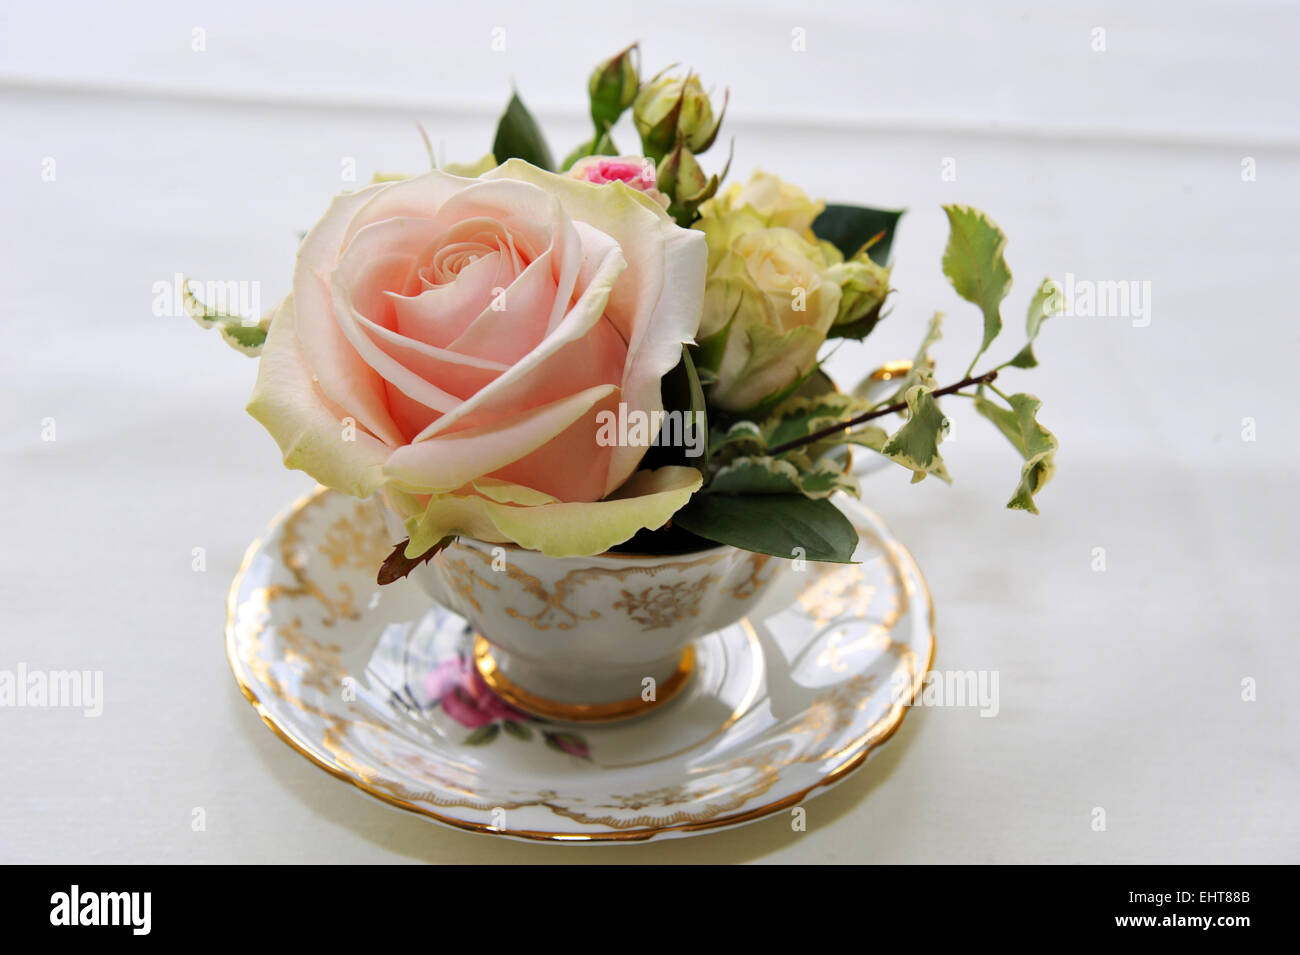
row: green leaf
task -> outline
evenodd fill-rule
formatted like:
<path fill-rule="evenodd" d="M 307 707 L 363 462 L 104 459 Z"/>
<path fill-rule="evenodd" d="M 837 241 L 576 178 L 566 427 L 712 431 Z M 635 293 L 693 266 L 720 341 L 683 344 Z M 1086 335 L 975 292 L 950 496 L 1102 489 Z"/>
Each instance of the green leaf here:
<path fill-rule="evenodd" d="M 686 376 L 688 392 L 688 409 L 693 428 L 697 426 L 693 423 L 698 421 L 704 435 L 708 435 L 707 411 L 703 388 L 688 346 L 682 344 L 682 366 Z M 708 466 L 708 444 L 706 440 L 704 447 L 704 456 L 701 465 Z"/>
<path fill-rule="evenodd" d="M 689 435 L 683 433 L 684 443 L 659 443 L 649 446 L 641 468 L 656 468 L 671 465 L 682 465 L 704 470 L 710 454 L 707 410 L 703 390 L 688 346 L 683 344 L 681 348 L 682 360 L 661 379 L 661 396 L 665 412 L 683 414 L 683 425 L 692 429 Z M 701 441 L 701 455 L 693 456 L 687 452 L 695 449 L 696 440 Z M 703 430 L 695 432 L 697 419 Z"/>
<path fill-rule="evenodd" d="M 794 396 L 783 401 L 763 423 L 762 427 L 767 446 L 777 447 L 791 441 L 799 440 L 825 428 L 850 419 L 869 410 L 874 406 L 871 402 L 857 396 L 831 392 L 812 397 Z"/>
<path fill-rule="evenodd" d="M 694 495 L 685 507 L 674 515 L 673 522 L 700 537 L 746 550 L 784 558 L 802 556 L 809 560 L 843 563 L 851 563 L 859 536 L 851 522 L 828 500 L 812 500 L 800 494 L 777 494 L 737 496 L 704 493 Z"/>
<path fill-rule="evenodd" d="M 888 433 L 881 427 L 874 425 L 858 425 L 843 439 L 846 443 L 865 447 L 878 452 L 882 451 L 889 438 Z"/>
<path fill-rule="evenodd" d="M 801 493 L 798 469 L 789 462 L 767 456 L 739 458 L 721 468 L 709 483 L 708 490 L 712 492 L 750 494 L 782 494 Z"/>
<path fill-rule="evenodd" d="M 847 260 L 852 259 L 870 243 L 868 254 L 881 267 L 887 264 L 898 221 L 905 210 L 884 210 L 852 205 L 828 204 L 811 226 L 817 238 L 831 242 Z"/>
<path fill-rule="evenodd" d="M 942 261 L 943 271 L 961 297 L 980 307 L 984 318 L 984 331 L 981 346 L 971 366 L 989 346 L 1002 329 L 1000 304 L 1010 290 L 1012 277 L 1003 255 L 1006 242 L 1006 235 L 981 211 L 966 206 L 948 205 L 943 207 L 950 223 L 950 236 Z"/>
<path fill-rule="evenodd" d="M 249 325 L 231 323 L 220 326 L 221 335 L 226 342 L 242 353 L 253 355 L 258 354 L 267 337 L 268 329 L 257 325 Z"/>
<path fill-rule="evenodd" d="M 188 280 L 182 280 L 183 307 L 186 313 L 202 328 L 216 328 L 225 342 L 240 353 L 253 357 L 259 355 L 268 333 L 270 322 L 269 315 L 254 323 L 237 314 L 228 313 L 199 301 L 190 288 Z"/>
<path fill-rule="evenodd" d="M 537 123 L 516 92 L 511 98 L 497 128 L 492 151 L 499 164 L 511 158 L 518 158 L 547 171 L 554 171 L 554 160 Z"/>
<path fill-rule="evenodd" d="M 948 431 L 949 424 L 932 393 L 917 384 L 908 391 L 906 397 L 909 413 L 909 418 L 881 449 L 881 453 L 914 472 L 913 483 L 923 479 L 929 473 L 947 482 L 952 482 L 937 448 Z"/>
<path fill-rule="evenodd" d="M 842 459 L 836 460 L 832 455 L 818 462 L 805 461 L 798 465 L 798 489 L 804 496 L 815 500 L 827 498 L 837 492 L 842 491 L 855 497 L 861 496 L 857 480 L 846 472 L 846 461 Z M 783 460 L 794 461 L 808 457 L 799 450 L 783 456 Z"/>
<path fill-rule="evenodd" d="M 532 739 L 532 729 L 523 723 L 511 720 L 503 721 L 502 726 L 507 734 L 524 741 Z"/>
<path fill-rule="evenodd" d="M 485 745 L 493 741 L 498 736 L 500 729 L 499 723 L 492 723 L 475 730 L 466 737 L 464 741 L 464 745 L 473 746 L 478 746 Z"/>
<path fill-rule="evenodd" d="M 757 423 L 745 419 L 734 423 L 725 431 L 718 429 L 712 430 L 710 442 L 710 455 L 713 456 L 728 450 L 743 454 L 760 453 L 766 450 L 767 444 L 762 431 Z"/>
<path fill-rule="evenodd" d="M 825 499 L 840 490 L 858 497 L 859 490 L 856 480 L 850 475 L 845 473 L 844 462 L 831 459 L 815 461 L 800 448 L 778 458 L 765 455 L 737 458 L 718 470 L 706 489 L 710 493 L 728 493 L 752 495 L 767 494 L 800 494 L 811 499 Z"/>
<path fill-rule="evenodd" d="M 1049 317 L 1060 312 L 1063 306 L 1061 287 L 1053 280 L 1047 277 L 1039 286 L 1029 305 L 1026 323 L 1028 341 L 1018 354 L 999 368 L 1008 366 L 1024 369 L 1036 367 L 1038 363 L 1033 351 L 1032 347 L 1042 325 Z"/>
<path fill-rule="evenodd" d="M 1010 408 L 1005 408 L 992 402 L 981 393 L 975 399 L 976 410 L 995 424 L 1024 458 L 1019 484 L 1007 506 L 1013 509 L 1023 509 L 1035 514 L 1039 513 L 1033 497 L 1047 482 L 1055 470 L 1054 456 L 1060 445 L 1055 436 L 1035 419 L 1042 402 L 1035 396 L 1027 394 L 1014 394 L 1009 397 Z"/>

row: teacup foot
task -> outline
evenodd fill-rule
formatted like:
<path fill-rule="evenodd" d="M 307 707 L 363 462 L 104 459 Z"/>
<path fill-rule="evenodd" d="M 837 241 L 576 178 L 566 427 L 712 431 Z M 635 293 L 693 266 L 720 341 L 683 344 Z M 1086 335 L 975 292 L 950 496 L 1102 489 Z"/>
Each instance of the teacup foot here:
<path fill-rule="evenodd" d="M 494 653 L 494 648 L 483 636 L 475 634 L 473 652 L 475 666 L 489 688 L 506 702 L 523 711 L 546 720 L 585 723 L 604 723 L 625 720 L 643 716 L 667 704 L 679 695 L 688 683 L 695 669 L 694 649 L 688 645 L 678 660 L 675 668 L 663 679 L 655 681 L 653 697 L 647 700 L 643 694 L 624 699 L 595 703 L 574 703 L 551 699 L 528 690 L 506 676 Z"/>

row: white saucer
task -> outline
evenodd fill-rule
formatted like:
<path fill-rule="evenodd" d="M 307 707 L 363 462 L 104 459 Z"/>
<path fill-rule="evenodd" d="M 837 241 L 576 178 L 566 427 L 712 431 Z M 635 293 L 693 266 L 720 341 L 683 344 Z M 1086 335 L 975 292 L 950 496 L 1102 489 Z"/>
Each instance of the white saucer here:
<path fill-rule="evenodd" d="M 409 580 L 378 588 L 375 571 L 393 545 L 374 504 L 321 488 L 297 502 L 252 544 L 230 589 L 226 651 L 240 688 L 272 730 L 316 765 L 384 802 L 458 828 L 533 840 L 573 842 L 645 841 L 737 825 L 792 807 L 850 774 L 898 728 L 934 656 L 933 609 L 924 580 L 911 557 L 873 514 L 850 500 L 839 502 L 862 532 L 856 565 L 808 564 L 807 583 L 789 606 L 759 607 L 751 618 L 695 641 L 696 672 L 678 699 L 642 719 L 607 725 L 550 724 L 516 712 L 485 688 L 472 663 L 472 634 L 458 615 L 435 605 Z"/>

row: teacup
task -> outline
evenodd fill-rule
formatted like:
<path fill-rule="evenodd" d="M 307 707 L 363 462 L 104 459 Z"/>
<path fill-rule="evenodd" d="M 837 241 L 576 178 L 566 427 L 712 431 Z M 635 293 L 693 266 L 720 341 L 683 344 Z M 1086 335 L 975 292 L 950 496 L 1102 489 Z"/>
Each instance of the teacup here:
<path fill-rule="evenodd" d="M 410 574 L 430 597 L 465 617 L 476 631 L 475 662 L 487 685 L 508 702 L 535 715 L 552 720 L 592 721 L 615 720 L 640 715 L 669 701 L 685 687 L 693 670 L 692 640 L 742 619 L 790 568 L 789 561 L 722 545 L 674 555 L 640 555 L 609 552 L 591 557 L 551 557 L 511 545 L 460 538 Z M 389 527 L 401 527 L 389 511 Z"/>

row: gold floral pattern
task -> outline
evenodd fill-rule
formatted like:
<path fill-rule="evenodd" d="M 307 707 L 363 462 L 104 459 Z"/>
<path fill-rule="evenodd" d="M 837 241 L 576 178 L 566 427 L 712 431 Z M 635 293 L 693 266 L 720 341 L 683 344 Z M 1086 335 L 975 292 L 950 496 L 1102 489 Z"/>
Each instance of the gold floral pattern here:
<path fill-rule="evenodd" d="M 860 564 L 842 565 L 820 575 L 797 596 L 798 606 L 819 626 L 847 615 L 859 619 L 866 619 L 872 613 L 879 613 L 887 629 L 906 610 L 905 592 L 893 572 L 889 560 L 882 556 Z"/>
<path fill-rule="evenodd" d="M 463 558 L 440 555 L 435 560 L 439 560 L 448 584 L 452 591 L 468 604 L 478 610 L 482 609 L 475 592 L 477 586 L 489 591 L 497 591 L 498 587 L 469 566 L 468 561 Z M 477 555 L 478 551 L 470 551 Z"/>
<path fill-rule="evenodd" d="M 732 589 L 731 596 L 737 600 L 745 599 L 753 595 L 771 576 L 763 577 L 761 573 L 774 559 L 768 555 L 755 553 L 750 553 L 747 558 L 748 576 Z"/>
<path fill-rule="evenodd" d="M 593 608 L 575 608 L 572 603 L 576 589 L 585 582 L 609 578 L 624 581 L 636 577 L 654 577 L 664 573 L 715 564 L 727 559 L 725 554 L 711 554 L 697 560 L 673 565 L 668 568 L 651 564 L 636 564 L 620 567 L 581 567 L 570 571 L 550 589 L 538 578 L 525 572 L 506 559 L 495 567 L 492 553 L 473 543 L 457 542 L 434 558 L 450 589 L 477 610 L 483 609 L 476 595 L 476 588 L 499 590 L 486 576 L 470 566 L 471 557 L 492 574 L 502 573 L 520 584 L 524 593 L 538 601 L 540 606 L 530 612 L 513 606 L 504 607 L 504 611 L 509 617 L 528 623 L 534 630 L 571 630 L 577 622 L 601 619 L 600 611 Z M 679 597 L 688 603 L 678 621 L 699 613 L 699 603 L 708 589 L 695 584 Z M 665 610 L 665 602 L 675 599 L 671 593 L 661 599 L 651 596 L 652 587 L 641 592 L 644 602 L 655 605 L 655 609 L 647 612 L 647 620 L 660 620 Z M 640 598 L 625 590 L 625 599 L 635 601 Z M 701 580 L 717 580 L 711 574 Z M 645 629 L 668 625 L 660 623 Z M 661 585 L 670 589 L 676 585 Z M 648 622 L 633 616 L 638 622 Z"/>
<path fill-rule="evenodd" d="M 644 630 L 664 629 L 699 615 L 701 602 L 708 588 L 716 579 L 710 574 L 692 582 L 683 581 L 646 587 L 637 593 L 624 589 L 620 591 L 621 599 L 612 604 L 615 609 L 625 609 L 630 618 L 643 626 Z"/>
<path fill-rule="evenodd" d="M 382 520 L 376 521 L 376 503 L 371 500 L 358 500 L 350 514 L 341 515 L 330 524 L 318 547 L 319 552 L 328 558 L 335 569 L 346 566 L 365 572 L 369 572 L 377 569 L 393 547 L 384 528 Z"/>

